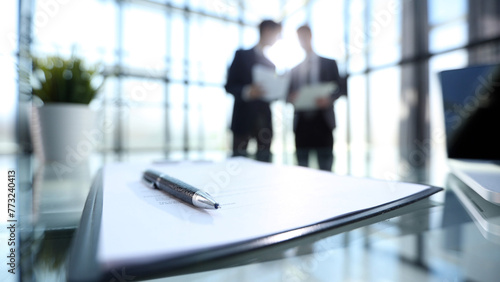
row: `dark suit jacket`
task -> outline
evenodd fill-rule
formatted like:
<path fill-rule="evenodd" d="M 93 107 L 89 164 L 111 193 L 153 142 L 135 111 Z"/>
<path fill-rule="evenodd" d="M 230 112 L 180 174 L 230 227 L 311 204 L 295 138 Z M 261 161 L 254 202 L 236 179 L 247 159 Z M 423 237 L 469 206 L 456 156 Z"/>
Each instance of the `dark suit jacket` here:
<path fill-rule="evenodd" d="M 236 51 L 234 59 L 228 71 L 227 82 L 225 86 L 226 91 L 234 96 L 234 103 L 231 127 L 233 133 L 242 135 L 255 133 L 253 131 L 262 128 L 267 128 L 272 131 L 272 125 L 271 112 L 269 103 L 261 100 L 244 101 L 242 97 L 242 93 L 244 86 L 252 84 L 253 80 L 252 69 L 255 64 L 260 64 L 275 69 L 274 63 L 265 58 L 257 55 L 254 48 L 247 50 L 240 50 Z"/>
<path fill-rule="evenodd" d="M 319 63 L 320 67 L 319 78 L 320 82 L 333 82 L 337 83 L 338 87 L 336 91 L 331 94 L 332 100 L 333 101 L 340 96 L 340 90 L 342 82 L 339 75 L 338 68 L 337 64 L 335 60 L 329 59 L 323 57 L 319 57 Z M 304 83 L 302 78 L 300 76 L 300 72 L 299 68 L 302 63 L 292 69 L 291 74 L 291 82 L 289 90 L 289 94 L 298 90 L 302 87 Z M 326 122 L 332 131 L 336 127 L 336 123 L 334 111 L 333 102 L 331 106 L 323 110 L 319 110 L 325 119 Z M 303 112 L 299 111 L 295 111 L 294 118 L 294 129 L 295 131 L 298 120 L 302 117 Z"/>

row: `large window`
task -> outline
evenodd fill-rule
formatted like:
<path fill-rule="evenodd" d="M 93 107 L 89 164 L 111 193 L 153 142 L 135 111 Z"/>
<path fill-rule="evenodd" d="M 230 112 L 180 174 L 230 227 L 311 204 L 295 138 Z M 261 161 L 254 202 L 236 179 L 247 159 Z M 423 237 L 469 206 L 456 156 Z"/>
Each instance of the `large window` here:
<path fill-rule="evenodd" d="M 104 66 L 107 79 L 98 99 L 91 106 L 104 118 L 114 126 L 106 132 L 101 150 L 149 150 L 170 153 L 177 159 L 187 156 L 176 152 L 203 151 L 217 151 L 226 153 L 228 146 L 228 118 L 231 108 L 231 99 L 223 89 L 227 68 L 232 59 L 235 50 L 240 47 L 249 47 L 257 43 L 256 25 L 261 18 L 278 18 L 280 11 L 280 1 L 256 1 L 241 3 L 237 1 L 170 1 L 166 4 L 156 1 L 141 0 L 137 1 L 98 1 L 94 0 L 56 5 L 49 10 L 45 1 L 35 1 L 32 51 L 36 54 L 58 54 L 68 56 L 73 53 Z"/>
<path fill-rule="evenodd" d="M 399 127 L 401 116 L 400 108 L 401 100 L 400 94 L 401 88 L 401 82 L 400 68 L 397 64 L 401 59 L 401 0 L 378 0 L 370 1 L 352 0 L 345 3 L 345 26 L 346 38 L 344 50 L 349 77 L 348 85 L 349 117 L 349 173 L 357 175 L 365 175 L 369 173 L 377 177 L 384 177 L 387 171 L 393 171 L 397 156 L 397 146 L 400 132 Z M 379 166 L 375 168 L 366 167 L 367 160 L 384 160 L 393 167 Z"/>
<path fill-rule="evenodd" d="M 335 172 L 381 177 L 402 174 L 398 157 L 405 158 L 423 142 L 431 140 L 431 149 L 425 149 L 426 157 L 438 157 L 441 164 L 445 158 L 443 142 L 433 139 L 442 129 L 442 109 L 437 73 L 442 70 L 480 63 L 498 63 L 500 59 L 500 3 L 495 0 L 344 0 L 338 1 L 322 0 L 300 1 L 262 0 L 257 1 L 227 0 L 208 1 L 200 0 L 102 0 L 49 2 L 38 0 L 28 10 L 18 8 L 19 3 L 31 3 L 27 1 L 3 1 L 0 5 L 0 28 L 4 36 L 0 40 L 0 70 L 5 94 L 0 97 L 0 153 L 14 152 L 19 144 L 26 142 L 29 106 L 26 87 L 18 77 L 18 63 L 25 54 L 17 42 L 30 34 L 26 26 L 17 27 L 18 20 L 24 24 L 31 22 L 31 42 L 27 49 L 34 55 L 56 54 L 68 56 L 74 53 L 93 63 L 102 64 L 107 78 L 98 98 L 92 105 L 102 119 L 113 125 L 106 133 L 100 148 L 105 151 L 151 151 L 168 158 L 219 158 L 228 155 L 231 135 L 228 129 L 233 100 L 223 89 L 227 69 L 237 48 L 251 48 L 258 40 L 257 25 L 264 17 L 283 21 L 283 39 L 267 52 L 280 72 L 288 71 L 305 57 L 296 38 L 296 27 L 306 23 L 312 27 L 314 48 L 319 55 L 337 60 L 341 74 L 347 76 L 348 96 L 338 100 L 335 106 L 338 127 L 335 132 Z M 293 107 L 283 102 L 276 102 L 272 106 L 275 134 L 272 148 L 276 161 L 293 163 L 294 145 L 292 127 Z M 372 168 L 365 165 L 374 159 L 388 159 L 389 165 Z"/>

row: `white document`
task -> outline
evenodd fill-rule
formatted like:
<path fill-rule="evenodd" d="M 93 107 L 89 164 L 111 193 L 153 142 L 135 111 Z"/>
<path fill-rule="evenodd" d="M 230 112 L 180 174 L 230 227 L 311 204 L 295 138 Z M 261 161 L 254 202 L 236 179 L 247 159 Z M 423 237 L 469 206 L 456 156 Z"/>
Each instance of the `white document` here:
<path fill-rule="evenodd" d="M 218 163 L 188 163 L 157 165 L 115 164 L 104 166 L 103 177 L 103 208 L 97 259 L 108 268 L 129 262 L 148 262 L 161 257 L 163 259 L 207 248 L 216 247 L 262 237 L 311 225 L 349 213 L 371 208 L 406 197 L 429 188 L 429 186 L 343 176 L 302 167 L 273 165 L 254 161 L 243 158 L 237 158 Z M 213 210 L 197 209 L 178 200 L 161 191 L 150 188 L 141 183 L 142 172 L 149 167 L 168 174 L 210 193 L 221 204 L 221 209 Z"/>
<path fill-rule="evenodd" d="M 313 110 L 317 108 L 316 101 L 318 98 L 322 98 L 330 96 L 338 87 L 336 83 L 332 82 L 322 83 L 304 86 L 299 89 L 298 96 L 294 102 L 294 106 L 296 110 Z"/>
<path fill-rule="evenodd" d="M 286 98 L 287 92 L 289 87 L 290 79 L 289 74 L 277 75 L 273 69 L 258 64 L 253 67 L 252 71 L 253 79 L 253 83 L 257 84 L 261 86 L 264 92 L 263 99 L 269 102 L 280 99 Z"/>

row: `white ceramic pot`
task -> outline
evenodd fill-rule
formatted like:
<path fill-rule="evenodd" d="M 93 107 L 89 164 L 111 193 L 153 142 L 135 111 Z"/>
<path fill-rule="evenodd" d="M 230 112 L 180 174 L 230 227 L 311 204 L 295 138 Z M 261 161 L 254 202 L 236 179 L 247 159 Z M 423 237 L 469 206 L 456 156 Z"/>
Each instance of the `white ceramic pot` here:
<path fill-rule="evenodd" d="M 95 128 L 95 114 L 87 105 L 66 103 L 48 103 L 39 107 L 33 106 L 31 128 L 32 138 L 35 154 L 41 161 L 46 162 L 58 161 L 69 167 L 77 165 L 87 159 L 97 145 L 101 138 Z"/>

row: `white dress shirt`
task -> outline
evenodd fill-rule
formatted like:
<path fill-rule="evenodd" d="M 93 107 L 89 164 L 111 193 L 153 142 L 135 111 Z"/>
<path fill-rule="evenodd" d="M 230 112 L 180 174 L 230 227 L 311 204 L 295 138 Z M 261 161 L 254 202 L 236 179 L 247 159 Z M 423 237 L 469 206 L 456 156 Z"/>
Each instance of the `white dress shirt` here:
<path fill-rule="evenodd" d="M 318 55 L 313 52 L 312 52 L 308 54 L 304 60 L 299 66 L 299 72 L 302 82 L 302 84 L 316 84 L 320 82 L 320 59 Z"/>

